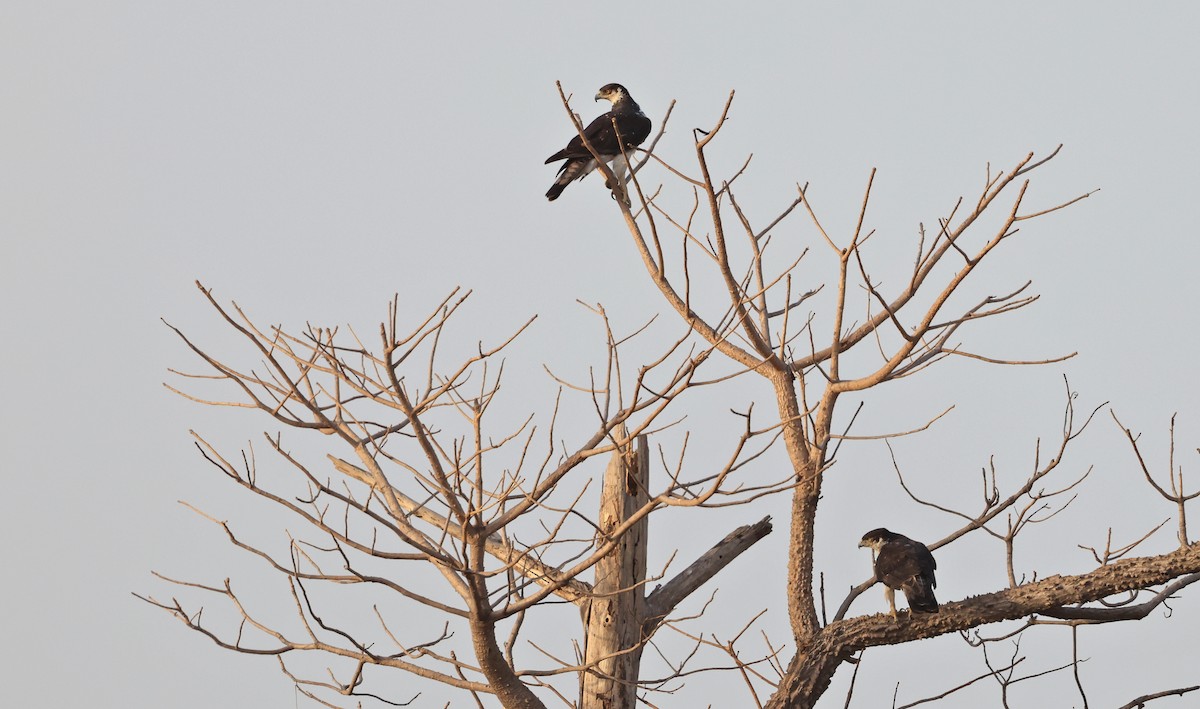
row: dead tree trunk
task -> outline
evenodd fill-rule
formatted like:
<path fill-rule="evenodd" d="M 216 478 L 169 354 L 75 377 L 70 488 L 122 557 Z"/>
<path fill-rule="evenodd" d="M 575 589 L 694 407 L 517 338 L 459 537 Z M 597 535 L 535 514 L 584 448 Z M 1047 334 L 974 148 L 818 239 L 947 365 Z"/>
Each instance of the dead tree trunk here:
<path fill-rule="evenodd" d="M 582 674 L 579 709 L 635 709 L 640 663 L 645 644 L 676 606 L 738 556 L 771 531 L 770 517 L 736 529 L 673 578 L 647 595 L 645 589 L 648 542 L 648 514 L 633 524 L 621 535 L 617 549 L 595 565 L 595 580 L 591 596 L 581 604 L 586 634 L 584 656 L 588 669 Z M 606 539 L 649 502 L 649 447 L 645 436 L 638 436 L 635 449 L 616 450 L 606 471 L 602 489 L 598 532 Z"/>
<path fill-rule="evenodd" d="M 646 574 L 646 551 L 648 547 L 648 516 L 644 516 L 624 533 L 615 551 L 596 564 L 593 596 L 583 609 L 586 628 L 585 661 L 590 667 L 582 676 L 580 709 L 632 709 L 636 702 L 636 685 L 643 645 L 642 629 L 646 606 L 643 586 Z M 636 449 L 615 452 L 605 473 L 599 515 L 600 534 L 606 537 L 648 502 L 649 452 L 645 436 L 638 436 Z"/>

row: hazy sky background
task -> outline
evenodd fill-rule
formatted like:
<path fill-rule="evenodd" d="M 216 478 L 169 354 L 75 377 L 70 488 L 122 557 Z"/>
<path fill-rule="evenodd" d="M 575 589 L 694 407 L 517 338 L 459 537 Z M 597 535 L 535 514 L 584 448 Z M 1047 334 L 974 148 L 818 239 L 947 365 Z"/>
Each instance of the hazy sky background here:
<path fill-rule="evenodd" d="M 175 594 L 151 570 L 218 584 L 226 576 L 251 587 L 266 573 L 223 543 L 218 530 L 175 503 L 182 498 L 277 542 L 284 534 L 267 511 L 227 483 L 193 451 L 190 427 L 232 451 L 272 427 L 261 415 L 199 407 L 164 390 L 167 368 L 197 369 L 162 317 L 209 346 L 241 352 L 192 286 L 197 278 L 265 323 L 351 325 L 371 333 L 397 291 L 415 319 L 458 284 L 477 291 L 458 326 L 465 342 L 498 338 L 536 312 L 540 320 L 510 353 L 513 415 L 545 410 L 555 391 L 540 364 L 579 374 L 602 357 L 600 333 L 575 300 L 604 304 L 627 331 L 662 309 L 613 205 L 594 176 L 549 205 L 543 197 L 555 171 L 541 162 L 572 135 L 553 84 L 560 79 L 586 120 L 603 108 L 589 99 L 604 82 L 623 82 L 657 124 L 672 98 L 679 101 L 659 153 L 688 169 L 692 127 L 711 125 L 731 89 L 737 91 L 732 117 L 713 152 L 714 169 L 725 172 L 756 155 L 739 191 L 743 205 L 763 224 L 805 183 L 835 239 L 851 230 L 870 168 L 878 168 L 869 225 L 879 231 L 878 269 L 910 263 L 918 223 L 934 224 L 959 195 L 975 196 L 992 168 L 1066 144 L 1059 157 L 1032 178 L 1031 204 L 1047 205 L 1099 187 L 1097 195 L 1027 228 L 980 276 L 969 298 L 1011 290 L 1030 278 L 1042 299 L 1030 309 L 963 335 L 973 350 L 1001 357 L 1037 358 L 1079 351 L 1077 359 L 1045 367 L 1006 369 L 959 361 L 876 393 L 859 422 L 863 433 L 910 429 L 955 402 L 959 408 L 927 433 L 895 444 L 898 459 L 923 492 L 976 507 L 978 471 L 993 453 L 1011 490 L 1028 472 L 1037 436 L 1053 442 L 1061 423 L 1064 373 L 1085 410 L 1108 400 L 1163 472 L 1170 415 L 1179 411 L 1177 460 L 1197 482 L 1200 384 L 1195 374 L 1196 193 L 1200 185 L 1199 11 L 1194 4 L 1082 2 L 764 3 L 560 3 L 68 2 L 10 0 L 0 6 L 0 311 L 6 337 L 0 360 L 7 510 L 0 522 L 6 544 L 0 623 L 6 634 L 0 704 L 15 707 L 296 707 L 293 691 L 272 660 L 228 654 L 129 593 Z M 1095 565 L 1076 545 L 1125 544 L 1173 512 L 1147 488 L 1106 410 L 1063 463 L 1062 482 L 1096 466 L 1071 509 L 1044 527 L 1018 566 L 1026 574 L 1083 573 Z M 844 455 L 825 490 L 817 561 L 831 589 L 844 589 L 868 575 L 869 555 L 853 547 L 864 530 L 883 525 L 929 540 L 954 529 L 954 520 L 903 499 L 882 443 L 862 443 Z M 672 513 L 653 523 L 654 559 L 691 558 L 735 526 L 773 514 L 778 529 L 720 577 L 711 620 L 723 634 L 768 607 L 763 627 L 776 642 L 788 639 L 783 582 L 787 500 L 781 496 L 725 513 Z M 1082 676 L 1094 706 L 1115 706 L 1145 692 L 1195 684 L 1200 605 L 1196 588 L 1140 624 L 1082 629 Z M 951 636 L 866 654 L 853 707 L 888 706 L 897 680 L 902 702 L 939 692 L 984 671 L 978 652 Z M 1002 587 L 1002 546 L 980 535 L 939 552 L 939 598 L 947 602 Z M 675 707 L 747 705 L 741 684 L 722 675 L 658 700 Z M 1025 639 L 1025 674 L 1070 662 L 1068 631 L 1048 627 Z M 1068 673 L 1020 684 L 1014 706 L 1081 706 Z M 811 245 L 814 283 L 829 279 L 832 258 L 799 215 L 779 235 Z M 999 701 L 990 680 L 941 706 L 991 706 Z M 720 431 L 728 405 L 697 400 L 695 426 Z M 772 408 L 759 384 L 721 396 Z M 823 705 L 841 707 L 851 668 L 842 668 Z M 1174 547 L 1173 521 L 1142 548 L 1163 554 Z M 883 594 L 873 588 L 851 612 L 879 612 Z M 414 706 L 443 706 L 437 687 Z M 664 170 L 649 166 L 644 181 L 670 181 Z M 658 338 L 679 332 L 666 318 Z"/>

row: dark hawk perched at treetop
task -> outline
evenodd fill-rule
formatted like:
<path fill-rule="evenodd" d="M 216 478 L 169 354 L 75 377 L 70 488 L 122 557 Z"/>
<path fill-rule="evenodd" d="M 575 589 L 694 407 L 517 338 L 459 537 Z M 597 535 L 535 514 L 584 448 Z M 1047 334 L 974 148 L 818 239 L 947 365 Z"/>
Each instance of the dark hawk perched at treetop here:
<path fill-rule="evenodd" d="M 611 83 L 602 87 L 595 96 L 595 100 L 606 99 L 612 103 L 612 109 L 591 122 L 584 131 L 587 140 L 604 161 L 611 164 L 612 170 L 623 185 L 628 164 L 621 150 L 622 141 L 626 152 L 630 153 L 648 137 L 651 131 L 651 122 L 643 113 L 626 88 L 619 84 Z M 553 185 L 545 195 L 553 202 L 571 181 L 582 178 L 597 168 L 597 162 L 580 137 L 576 135 L 565 148 L 555 153 L 546 160 L 546 164 L 558 161 L 565 160 Z M 619 134 L 614 132 L 614 123 Z"/>
<path fill-rule="evenodd" d="M 912 613 L 938 613 L 938 604 L 933 591 L 936 586 L 935 573 L 936 561 L 926 546 L 903 535 L 891 532 L 883 527 L 865 533 L 858 547 L 870 547 L 874 552 L 874 578 L 885 585 L 885 593 L 893 619 L 898 618 L 893 594 L 896 589 L 902 590 Z"/>

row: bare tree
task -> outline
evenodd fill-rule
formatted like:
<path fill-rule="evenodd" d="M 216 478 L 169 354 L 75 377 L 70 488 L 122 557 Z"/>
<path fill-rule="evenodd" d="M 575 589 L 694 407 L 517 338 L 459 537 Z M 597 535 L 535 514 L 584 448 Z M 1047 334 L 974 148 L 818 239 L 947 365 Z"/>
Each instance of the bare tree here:
<path fill-rule="evenodd" d="M 194 601 L 145 597 L 225 649 L 274 657 L 303 693 L 330 707 L 339 696 L 404 704 L 376 670 L 388 667 L 460 689 L 482 707 L 487 694 L 504 706 L 655 707 L 657 691 L 675 691 L 695 671 L 731 671 L 743 678 L 750 704 L 774 708 L 814 706 L 843 663 L 858 663 L 865 649 L 957 632 L 983 653 L 990 672 L 919 702 L 934 701 L 988 677 L 1003 688 L 1036 675 L 1016 675 L 1022 656 L 994 663 L 987 648 L 1038 625 L 1136 621 L 1200 577 L 1200 546 L 1188 544 L 1186 520 L 1189 493 L 1172 454 L 1165 486 L 1157 482 L 1132 433 L 1121 425 L 1145 478 L 1169 504 L 1178 524 L 1178 550 L 1156 556 L 1128 556 L 1141 541 L 1093 552 L 1099 566 L 1087 574 L 1020 579 L 1012 562 L 1016 538 L 1069 505 L 1082 478 L 1063 479 L 1059 464 L 1102 405 L 1080 416 L 1068 386 L 1061 436 L 1021 483 L 1007 490 L 993 470 L 984 470 L 981 505 L 971 510 L 920 495 L 894 470 L 915 505 L 958 522 L 951 533 L 928 545 L 933 551 L 972 534 L 993 535 L 1007 550 L 1008 588 L 945 604 L 936 615 L 848 615 L 854 600 L 875 582 L 864 579 L 827 619 L 823 583 L 813 576 L 817 505 L 848 504 L 822 495 L 822 483 L 844 443 L 881 437 L 852 434 L 857 411 L 839 412 L 839 404 L 958 356 L 996 365 L 1053 363 L 1071 356 L 1018 361 L 991 357 L 962 345 L 969 330 L 1035 302 L 1027 283 L 1007 293 L 982 295 L 972 288 L 979 264 L 1014 242 L 1022 225 L 1088 197 L 1029 207 L 1030 177 L 1058 154 L 1027 155 L 1006 171 L 988 171 L 979 196 L 956 202 L 932 229 L 918 228 L 911 268 L 897 285 L 872 275 L 868 211 L 875 174 L 870 174 L 852 231 L 829 234 L 804 186 L 777 213 L 759 221 L 742 209 L 733 189 L 750 161 L 724 180 L 710 174 L 708 151 L 727 123 L 732 92 L 713 128 L 693 132 L 695 165 L 685 170 L 653 154 L 670 116 L 626 184 L 601 167 L 648 276 L 680 323 L 677 334 L 656 341 L 657 353 L 629 367 L 631 345 L 662 336 L 659 323 L 621 332 L 600 306 L 591 307 L 608 343 L 601 365 L 576 381 L 547 367 L 559 394 L 544 414 L 517 420 L 492 415 L 503 390 L 504 355 L 532 320 L 491 344 L 454 345 L 453 323 L 469 294 L 455 291 L 423 315 L 413 316 L 413 296 L 396 297 L 374 338 L 313 325 L 298 331 L 264 326 L 199 286 L 214 310 L 248 345 L 255 364 L 242 366 L 175 331 L 208 368 L 204 374 L 179 374 L 193 385 L 172 390 L 202 403 L 253 409 L 271 416 L 276 428 L 324 436 L 321 456 L 272 431 L 264 443 L 287 466 L 260 474 L 253 446 L 233 457 L 194 433 L 201 454 L 234 483 L 301 520 L 306 531 L 280 552 L 241 538 L 234 524 L 211 517 L 232 544 L 258 558 L 286 582 L 291 620 L 265 612 L 229 580 L 216 584 L 160 578 L 224 602 L 232 617 L 212 621 Z M 787 595 L 791 637 L 750 654 L 742 648 L 757 615 L 732 639 L 691 631 L 673 614 L 683 600 L 771 530 L 769 517 L 734 530 L 672 578 L 646 567 L 652 516 L 665 509 L 769 504 L 788 495 Z M 653 450 L 648 441 L 678 430 L 682 403 L 703 409 L 706 390 L 761 376 L 773 397 L 770 414 L 753 405 L 740 412 L 728 455 L 718 465 L 686 461 L 687 436 Z M 642 653 L 665 627 L 694 644 L 662 677 L 641 677 Z M 579 637 L 568 656 L 550 646 L 534 628 L 561 624 L 564 604 L 581 612 Z M 830 250 L 837 267 L 822 279 L 801 268 L 811 248 Z M 353 618 L 339 590 L 375 588 L 379 600 Z M 607 460 L 596 516 L 587 515 L 595 459 Z M 983 624 L 1024 619 L 1021 629 L 995 638 L 981 634 Z M 661 167 L 670 187 L 644 188 L 639 168 Z M 781 447 L 789 469 L 775 473 L 759 462 Z M 296 659 L 315 653 L 333 663 L 325 675 Z M 576 404 L 591 412 L 586 431 L 565 411 Z M 701 647 L 729 661 L 697 665 Z M 234 389 L 236 398 L 199 391 L 207 385 Z M 809 239 L 787 224 L 805 214 Z M 560 89 L 562 104 L 582 137 L 582 127 Z M 1196 688 L 1143 695 L 1136 703 Z M 420 636 L 430 617 L 441 630 Z"/>

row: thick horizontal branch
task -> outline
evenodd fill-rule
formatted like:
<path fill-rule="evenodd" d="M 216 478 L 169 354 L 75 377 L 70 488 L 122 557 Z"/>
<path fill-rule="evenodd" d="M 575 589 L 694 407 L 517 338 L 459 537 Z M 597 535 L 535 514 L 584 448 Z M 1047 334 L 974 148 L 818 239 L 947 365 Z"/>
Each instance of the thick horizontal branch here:
<path fill-rule="evenodd" d="M 836 621 L 825 627 L 798 651 L 767 709 L 809 707 L 824 692 L 840 664 L 867 647 L 899 644 L 965 630 L 987 624 L 1057 611 L 1066 606 L 1097 601 L 1112 595 L 1167 583 L 1200 572 L 1200 544 L 1194 544 L 1165 555 L 1121 560 L 1082 575 L 1049 577 L 1041 581 L 942 605 L 937 614 L 905 615 L 902 622 L 895 622 L 889 615 L 877 614 Z"/>
<path fill-rule="evenodd" d="M 1114 607 L 1065 607 L 1043 611 L 1040 615 L 1065 620 L 1085 620 L 1099 623 L 1129 620 L 1140 620 L 1173 595 L 1185 587 L 1200 580 L 1200 573 L 1194 573 L 1177 579 L 1158 593 L 1150 600 L 1142 604 Z"/>
<path fill-rule="evenodd" d="M 1183 576 L 1200 573 L 1200 543 L 1160 556 L 1121 560 L 1082 575 L 1049 577 L 1040 581 L 943 605 L 938 613 L 913 617 L 911 621 L 898 625 L 882 614 L 855 618 L 831 624 L 827 629 L 855 651 L 870 646 L 901 643 L 968 629 L 981 625 L 1055 611 L 1065 606 L 1096 601 L 1115 594 L 1166 583 Z"/>
<path fill-rule="evenodd" d="M 737 528 L 671 580 L 647 596 L 646 600 L 648 621 L 656 624 L 668 615 L 677 605 L 745 551 L 772 531 L 771 519 L 769 515 L 756 523 Z"/>

